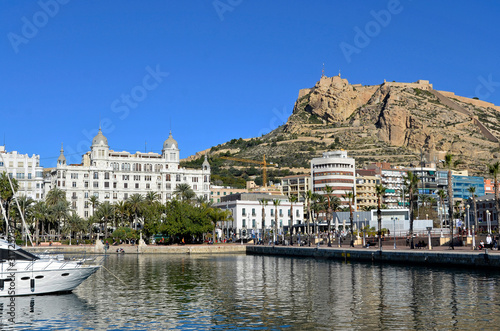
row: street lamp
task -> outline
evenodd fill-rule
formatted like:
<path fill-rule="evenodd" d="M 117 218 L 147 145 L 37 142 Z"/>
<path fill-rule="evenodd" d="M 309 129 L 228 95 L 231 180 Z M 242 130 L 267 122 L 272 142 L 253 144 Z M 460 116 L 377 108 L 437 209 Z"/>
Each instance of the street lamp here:
<path fill-rule="evenodd" d="M 394 249 L 396 249 L 396 231 L 395 233 L 396 228 L 395 225 L 396 227 L 395 223 L 396 225 L 396 219 L 398 218 L 392 217 L 391 218 L 393 221 L 394 226 L 393 227 L 394 244 Z"/>
<path fill-rule="evenodd" d="M 468 204 L 466 205 L 467 213 L 467 233 L 469 238 L 471 236 L 470 223 L 470 212 L 469 214 L 470 205 Z"/>
<path fill-rule="evenodd" d="M 487 231 L 489 235 L 491 233 L 490 226 L 490 211 L 488 210 L 486 210 L 487 220 Z"/>
<path fill-rule="evenodd" d="M 365 225 L 366 219 L 365 217 L 365 222 L 363 222 L 363 229 L 362 227 L 363 233 L 363 247 L 366 247 L 365 238 L 365 231 L 366 233 Z"/>
<path fill-rule="evenodd" d="M 431 234 L 432 227 L 427 227 L 428 233 L 428 244 L 429 250 L 432 250 Z"/>

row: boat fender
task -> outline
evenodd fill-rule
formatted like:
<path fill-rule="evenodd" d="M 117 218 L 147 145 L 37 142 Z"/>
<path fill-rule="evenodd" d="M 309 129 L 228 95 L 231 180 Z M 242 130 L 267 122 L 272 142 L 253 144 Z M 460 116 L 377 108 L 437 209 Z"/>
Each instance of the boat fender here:
<path fill-rule="evenodd" d="M 0 291 L 3 291 L 4 290 L 4 286 L 5 280 L 4 279 L 0 279 Z"/>
<path fill-rule="evenodd" d="M 34 292 L 35 290 L 35 279 L 33 278 L 29 280 L 31 281 L 30 282 L 31 292 Z"/>

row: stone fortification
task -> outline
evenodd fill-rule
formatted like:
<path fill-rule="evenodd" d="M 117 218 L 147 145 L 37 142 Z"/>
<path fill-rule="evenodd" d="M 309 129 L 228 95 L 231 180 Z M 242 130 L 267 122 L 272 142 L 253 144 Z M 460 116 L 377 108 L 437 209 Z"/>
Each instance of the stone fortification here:
<path fill-rule="evenodd" d="M 438 91 L 438 92 L 447 97 L 451 99 L 455 99 L 465 103 L 471 104 L 478 107 L 482 107 L 496 109 L 494 110 L 500 111 L 500 106 L 497 106 L 492 103 L 480 100 L 465 97 L 459 96 L 452 92 L 446 91 Z"/>

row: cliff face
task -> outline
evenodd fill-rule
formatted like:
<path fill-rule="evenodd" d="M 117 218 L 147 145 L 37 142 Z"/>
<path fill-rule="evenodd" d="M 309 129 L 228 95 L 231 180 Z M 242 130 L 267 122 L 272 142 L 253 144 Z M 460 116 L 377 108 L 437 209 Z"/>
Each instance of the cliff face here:
<path fill-rule="evenodd" d="M 483 107 L 475 100 L 460 97 L 452 98 L 433 90 L 432 85 L 425 81 L 419 81 L 415 83 L 384 83 L 380 85 L 370 86 L 350 85 L 346 79 L 335 77 L 322 77 L 312 89 L 301 90 L 292 115 L 282 130 L 286 133 L 310 136 L 320 128 L 332 132 L 330 138 L 336 137 L 340 141 L 343 148 L 352 150 L 373 149 L 369 146 L 378 145 L 378 151 L 387 155 L 389 147 L 401 147 L 411 154 L 421 150 L 450 152 L 467 158 L 472 157 L 486 158 L 492 155 L 497 158 L 500 123 L 500 114 L 495 107 Z M 486 131 L 479 124 L 484 124 Z M 356 135 L 360 139 L 354 140 Z M 364 145 L 359 140 L 365 141 Z"/>
<path fill-rule="evenodd" d="M 339 149 L 346 149 L 350 156 L 356 157 L 357 166 L 376 161 L 383 161 L 405 166 L 420 164 L 422 152 L 429 154 L 427 162 L 437 162 L 449 151 L 473 173 L 484 175 L 487 164 L 494 163 L 493 159 L 500 157 L 500 108 L 489 103 L 457 96 L 450 92 L 436 91 L 428 81 L 418 81 L 414 83 L 385 82 L 379 85 L 363 86 L 358 84 L 354 85 L 339 76 L 334 77 L 322 77 L 313 87 L 300 90 L 293 111 L 286 124 L 261 137 L 240 142 L 235 140 L 215 147 L 210 153 L 224 153 L 229 152 L 242 158 L 259 159 L 265 154 L 267 160 L 292 169 L 307 169 L 311 158 L 319 156 L 325 151 Z"/>

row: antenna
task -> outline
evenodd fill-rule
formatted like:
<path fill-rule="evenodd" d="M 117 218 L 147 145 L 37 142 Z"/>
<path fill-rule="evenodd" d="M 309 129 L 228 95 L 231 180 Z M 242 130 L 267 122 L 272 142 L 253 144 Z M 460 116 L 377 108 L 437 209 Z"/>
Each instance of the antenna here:
<path fill-rule="evenodd" d="M 145 141 L 145 153 L 147 153 L 147 141 Z"/>

